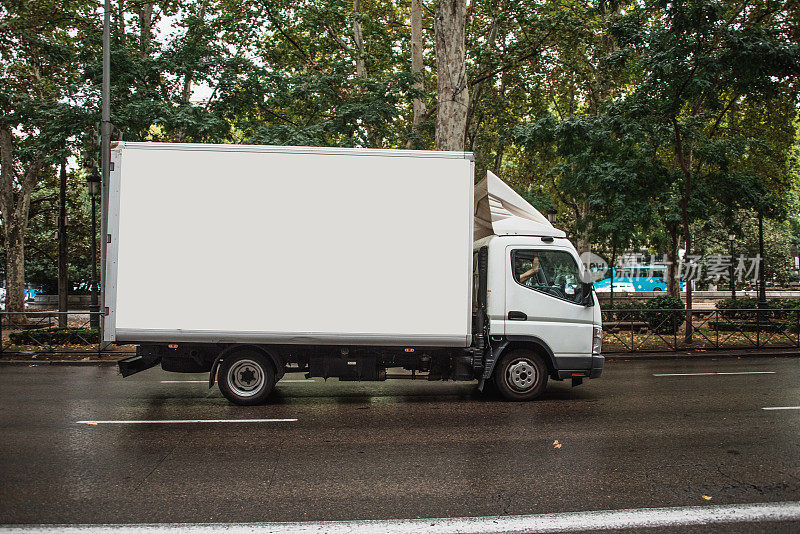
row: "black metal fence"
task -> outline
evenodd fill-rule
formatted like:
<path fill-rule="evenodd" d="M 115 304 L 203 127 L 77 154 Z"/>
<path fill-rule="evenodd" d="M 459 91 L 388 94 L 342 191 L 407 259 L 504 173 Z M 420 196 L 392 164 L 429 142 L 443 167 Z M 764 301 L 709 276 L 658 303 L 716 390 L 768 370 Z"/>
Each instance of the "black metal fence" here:
<path fill-rule="evenodd" d="M 603 310 L 604 352 L 679 351 L 686 350 L 776 348 L 800 348 L 800 309 L 641 309 Z"/>
<path fill-rule="evenodd" d="M 800 309 L 653 309 L 641 308 L 637 309 L 607 309 L 602 311 L 604 334 L 604 352 L 677 351 L 681 350 L 775 348 L 800 348 Z M 83 311 L 69 312 L 48 311 L 14 312 L 0 311 L 0 355 L 31 353 L 83 354 L 133 351 L 133 347 L 110 347 L 100 345 L 98 330 L 92 327 L 94 312 Z M 59 319 L 66 323 L 66 327 L 59 327 Z M 687 337 L 687 326 L 691 333 Z"/>
<path fill-rule="evenodd" d="M 0 311 L 0 355 L 27 354 L 31 353 L 86 354 L 109 352 L 110 347 L 101 347 L 98 330 L 93 326 L 99 323 L 99 312 L 79 311 L 64 312 L 52 311 L 37 311 L 15 312 Z"/>

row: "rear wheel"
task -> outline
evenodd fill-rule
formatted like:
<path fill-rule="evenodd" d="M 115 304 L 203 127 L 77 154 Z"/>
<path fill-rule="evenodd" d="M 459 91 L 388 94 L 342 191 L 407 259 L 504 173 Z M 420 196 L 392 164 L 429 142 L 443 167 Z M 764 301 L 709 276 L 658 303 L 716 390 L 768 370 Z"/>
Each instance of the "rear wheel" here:
<path fill-rule="evenodd" d="M 548 369 L 541 355 L 529 350 L 521 349 L 511 351 L 503 355 L 497 365 L 494 372 L 494 382 L 501 395 L 508 400 L 518 401 L 531 400 L 537 398 L 545 391 L 548 378 Z"/>
<path fill-rule="evenodd" d="M 224 396 L 231 402 L 238 405 L 255 405 L 264 403 L 266 399 L 273 389 L 276 381 L 275 370 L 270 360 L 261 353 L 248 351 L 233 354 L 226 356 L 219 367 L 218 376 L 219 387 Z"/>

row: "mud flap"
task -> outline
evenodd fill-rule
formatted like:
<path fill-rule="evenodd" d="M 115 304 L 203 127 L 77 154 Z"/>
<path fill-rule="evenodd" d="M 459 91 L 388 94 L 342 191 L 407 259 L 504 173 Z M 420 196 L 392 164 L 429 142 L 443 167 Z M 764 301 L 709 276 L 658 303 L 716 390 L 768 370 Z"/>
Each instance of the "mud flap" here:
<path fill-rule="evenodd" d="M 135 356 L 118 361 L 118 367 L 120 372 L 123 377 L 127 377 L 155 366 L 159 364 L 161 360 L 161 356 L 156 354 L 148 353 L 150 354 L 138 354 Z"/>
<path fill-rule="evenodd" d="M 214 386 L 215 380 L 217 373 L 218 368 L 222 358 L 225 353 L 218 355 L 213 363 L 210 371 L 209 380 L 209 390 Z"/>

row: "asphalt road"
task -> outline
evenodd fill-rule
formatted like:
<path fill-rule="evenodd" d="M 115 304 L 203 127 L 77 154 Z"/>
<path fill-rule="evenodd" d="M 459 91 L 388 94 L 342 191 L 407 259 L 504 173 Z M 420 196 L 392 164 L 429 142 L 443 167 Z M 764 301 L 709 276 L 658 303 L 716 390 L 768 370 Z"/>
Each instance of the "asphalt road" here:
<path fill-rule="evenodd" d="M 153 369 L 123 380 L 112 367 L 0 365 L 0 524 L 302 521 L 511 515 L 579 511 L 800 501 L 800 409 L 766 410 L 762 408 L 800 406 L 800 358 L 749 358 L 736 360 L 609 361 L 603 377 L 576 388 L 552 380 L 544 399 L 528 403 L 510 403 L 476 392 L 475 384 L 399 380 L 375 383 L 304 381 L 301 375 L 288 375 L 278 384 L 271 405 L 247 408 L 230 405 L 216 389 L 208 390 L 205 376 L 168 373 Z M 665 529 L 669 532 L 799 532 L 800 523 L 773 522 Z M 129 423 L 125 421 L 186 420 L 290 419 L 247 423 Z M 718 372 L 759 374 L 653 375 Z M 85 424 L 78 421 L 124 421 L 120 423 Z"/>

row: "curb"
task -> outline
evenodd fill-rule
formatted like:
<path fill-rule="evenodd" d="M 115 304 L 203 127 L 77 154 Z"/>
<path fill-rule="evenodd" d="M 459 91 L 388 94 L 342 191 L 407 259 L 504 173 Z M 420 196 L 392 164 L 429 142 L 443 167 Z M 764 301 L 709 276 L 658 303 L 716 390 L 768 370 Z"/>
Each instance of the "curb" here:
<path fill-rule="evenodd" d="M 608 353 L 604 354 L 606 361 L 655 360 L 699 359 L 732 359 L 755 358 L 768 358 L 772 357 L 787 358 L 800 357 L 800 350 L 794 350 L 790 351 L 772 351 L 750 352 L 739 352 L 735 351 L 725 352 L 662 352 L 640 353 L 635 352 L 623 353 Z"/>

